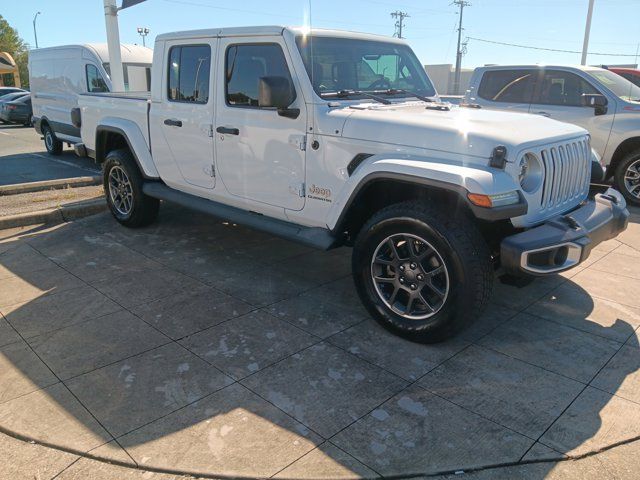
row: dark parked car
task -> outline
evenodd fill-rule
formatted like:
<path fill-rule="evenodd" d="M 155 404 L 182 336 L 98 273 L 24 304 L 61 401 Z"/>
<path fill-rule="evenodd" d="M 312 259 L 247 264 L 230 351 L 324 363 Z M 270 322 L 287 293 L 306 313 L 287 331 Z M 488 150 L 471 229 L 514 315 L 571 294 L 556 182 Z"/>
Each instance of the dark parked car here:
<path fill-rule="evenodd" d="M 32 110 L 31 95 L 26 95 L 17 99 L 7 102 L 0 103 L 0 120 L 7 123 L 16 123 L 23 124 L 30 127 L 33 113 Z"/>
<path fill-rule="evenodd" d="M 17 87 L 0 87 L 0 99 L 4 96 L 9 94 L 21 92 L 28 93 L 27 91 Z"/>
<path fill-rule="evenodd" d="M 0 105 L 4 103 L 10 102 L 14 100 L 16 100 L 26 95 L 29 95 L 29 92 L 23 91 L 19 91 L 21 92 L 17 92 L 6 94 L 5 95 L 0 97 Z"/>

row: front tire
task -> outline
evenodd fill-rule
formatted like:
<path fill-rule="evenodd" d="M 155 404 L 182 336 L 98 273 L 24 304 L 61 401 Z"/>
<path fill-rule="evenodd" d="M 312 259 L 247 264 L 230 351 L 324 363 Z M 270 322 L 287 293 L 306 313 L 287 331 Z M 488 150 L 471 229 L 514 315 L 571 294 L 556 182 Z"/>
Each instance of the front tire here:
<path fill-rule="evenodd" d="M 43 128 L 43 133 L 45 146 L 48 153 L 52 155 L 61 155 L 63 148 L 63 143 L 59 140 L 58 140 L 53 131 L 49 125 L 45 125 Z"/>
<path fill-rule="evenodd" d="M 142 192 L 143 178 L 131 153 L 125 149 L 110 151 L 106 157 L 103 169 L 104 174 L 103 181 L 105 194 L 110 211 L 119 223 L 131 228 L 146 226 L 154 222 L 157 217 L 159 206 L 159 200 L 148 196 Z"/>
<path fill-rule="evenodd" d="M 376 321 L 389 330 L 412 341 L 423 343 L 436 343 L 450 338 L 482 314 L 489 300 L 493 285 L 493 272 L 488 247 L 474 224 L 463 214 L 451 218 L 442 211 L 418 202 L 404 202 L 387 207 L 376 214 L 365 224 L 358 236 L 354 247 L 352 266 L 357 290 L 363 303 Z"/>
<path fill-rule="evenodd" d="M 617 166 L 614 173 L 614 180 L 616 188 L 622 193 L 628 203 L 635 206 L 640 206 L 640 150 L 626 155 Z"/>

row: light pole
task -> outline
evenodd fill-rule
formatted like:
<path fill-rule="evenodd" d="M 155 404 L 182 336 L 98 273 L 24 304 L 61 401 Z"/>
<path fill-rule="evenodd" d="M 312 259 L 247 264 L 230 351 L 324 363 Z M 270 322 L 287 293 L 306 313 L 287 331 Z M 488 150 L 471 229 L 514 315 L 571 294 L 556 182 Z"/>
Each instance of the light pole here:
<path fill-rule="evenodd" d="M 586 23 L 584 40 L 581 61 L 581 65 L 586 65 L 588 50 L 588 48 L 590 33 L 592 17 L 594 5 L 594 0 L 589 0 L 589 4 Z"/>
<path fill-rule="evenodd" d="M 138 34 L 142 37 L 143 45 L 143 46 L 147 47 L 146 46 L 145 38 L 150 32 L 149 28 L 143 27 L 138 27 L 137 30 Z"/>
<path fill-rule="evenodd" d="M 35 43 L 36 49 L 39 48 L 38 45 L 38 40 L 36 26 L 36 21 L 39 14 L 40 16 L 41 12 L 39 10 L 35 15 L 33 21 L 33 27 L 34 31 Z"/>
<path fill-rule="evenodd" d="M 104 4 L 105 20 L 109 55 L 110 73 L 113 91 L 118 92 L 125 92 L 123 65 L 122 67 L 121 51 L 118 24 L 118 8 L 115 0 L 103 0 Z"/>

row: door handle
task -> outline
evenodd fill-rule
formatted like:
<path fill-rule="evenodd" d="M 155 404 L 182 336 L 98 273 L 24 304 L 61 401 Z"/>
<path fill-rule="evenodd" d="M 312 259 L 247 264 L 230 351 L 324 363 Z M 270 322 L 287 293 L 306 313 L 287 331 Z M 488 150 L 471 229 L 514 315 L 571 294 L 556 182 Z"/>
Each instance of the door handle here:
<path fill-rule="evenodd" d="M 170 119 L 165 119 L 164 121 L 164 125 L 178 127 L 182 127 L 182 121 L 178 120 Z"/>
<path fill-rule="evenodd" d="M 217 133 L 224 134 L 235 135 L 239 135 L 239 129 L 235 128 L 221 127 L 216 128 Z"/>
<path fill-rule="evenodd" d="M 551 117 L 551 114 L 547 112 L 543 111 L 538 111 L 540 112 L 536 112 L 536 114 L 546 117 Z"/>

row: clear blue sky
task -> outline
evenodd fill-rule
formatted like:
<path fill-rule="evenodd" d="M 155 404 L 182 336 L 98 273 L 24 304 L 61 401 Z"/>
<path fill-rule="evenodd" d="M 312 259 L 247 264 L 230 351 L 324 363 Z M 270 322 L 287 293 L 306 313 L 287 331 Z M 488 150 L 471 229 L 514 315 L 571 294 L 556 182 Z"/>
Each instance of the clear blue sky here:
<path fill-rule="evenodd" d="M 394 29 L 390 11 L 400 9 L 409 13 L 404 34 L 424 64 L 455 62 L 457 14 L 450 0 L 399 0 L 398 4 L 390 0 L 311 0 L 312 24 L 316 27 L 347 29 L 391 35 Z M 465 9 L 464 36 L 541 47 L 580 51 L 582 44 L 588 0 L 471 0 L 472 6 Z M 302 25 L 309 9 L 307 0 L 246 0 L 233 2 L 218 0 L 149 0 L 120 13 L 120 30 L 122 43 L 142 43 L 135 27 L 143 25 L 152 29 L 147 42 L 152 42 L 156 34 L 172 31 L 212 27 L 273 24 Z M 32 20 L 37 10 L 42 12 L 37 23 L 40 46 L 105 41 L 102 0 L 0 0 L 0 12 L 28 43 L 34 43 Z M 618 53 L 636 55 L 640 41 L 640 0 L 596 0 L 589 52 Z M 489 63 L 579 63 L 581 55 L 508 47 L 471 40 L 462 66 L 473 67 Z M 589 56 L 589 64 L 638 63 L 634 57 Z"/>

